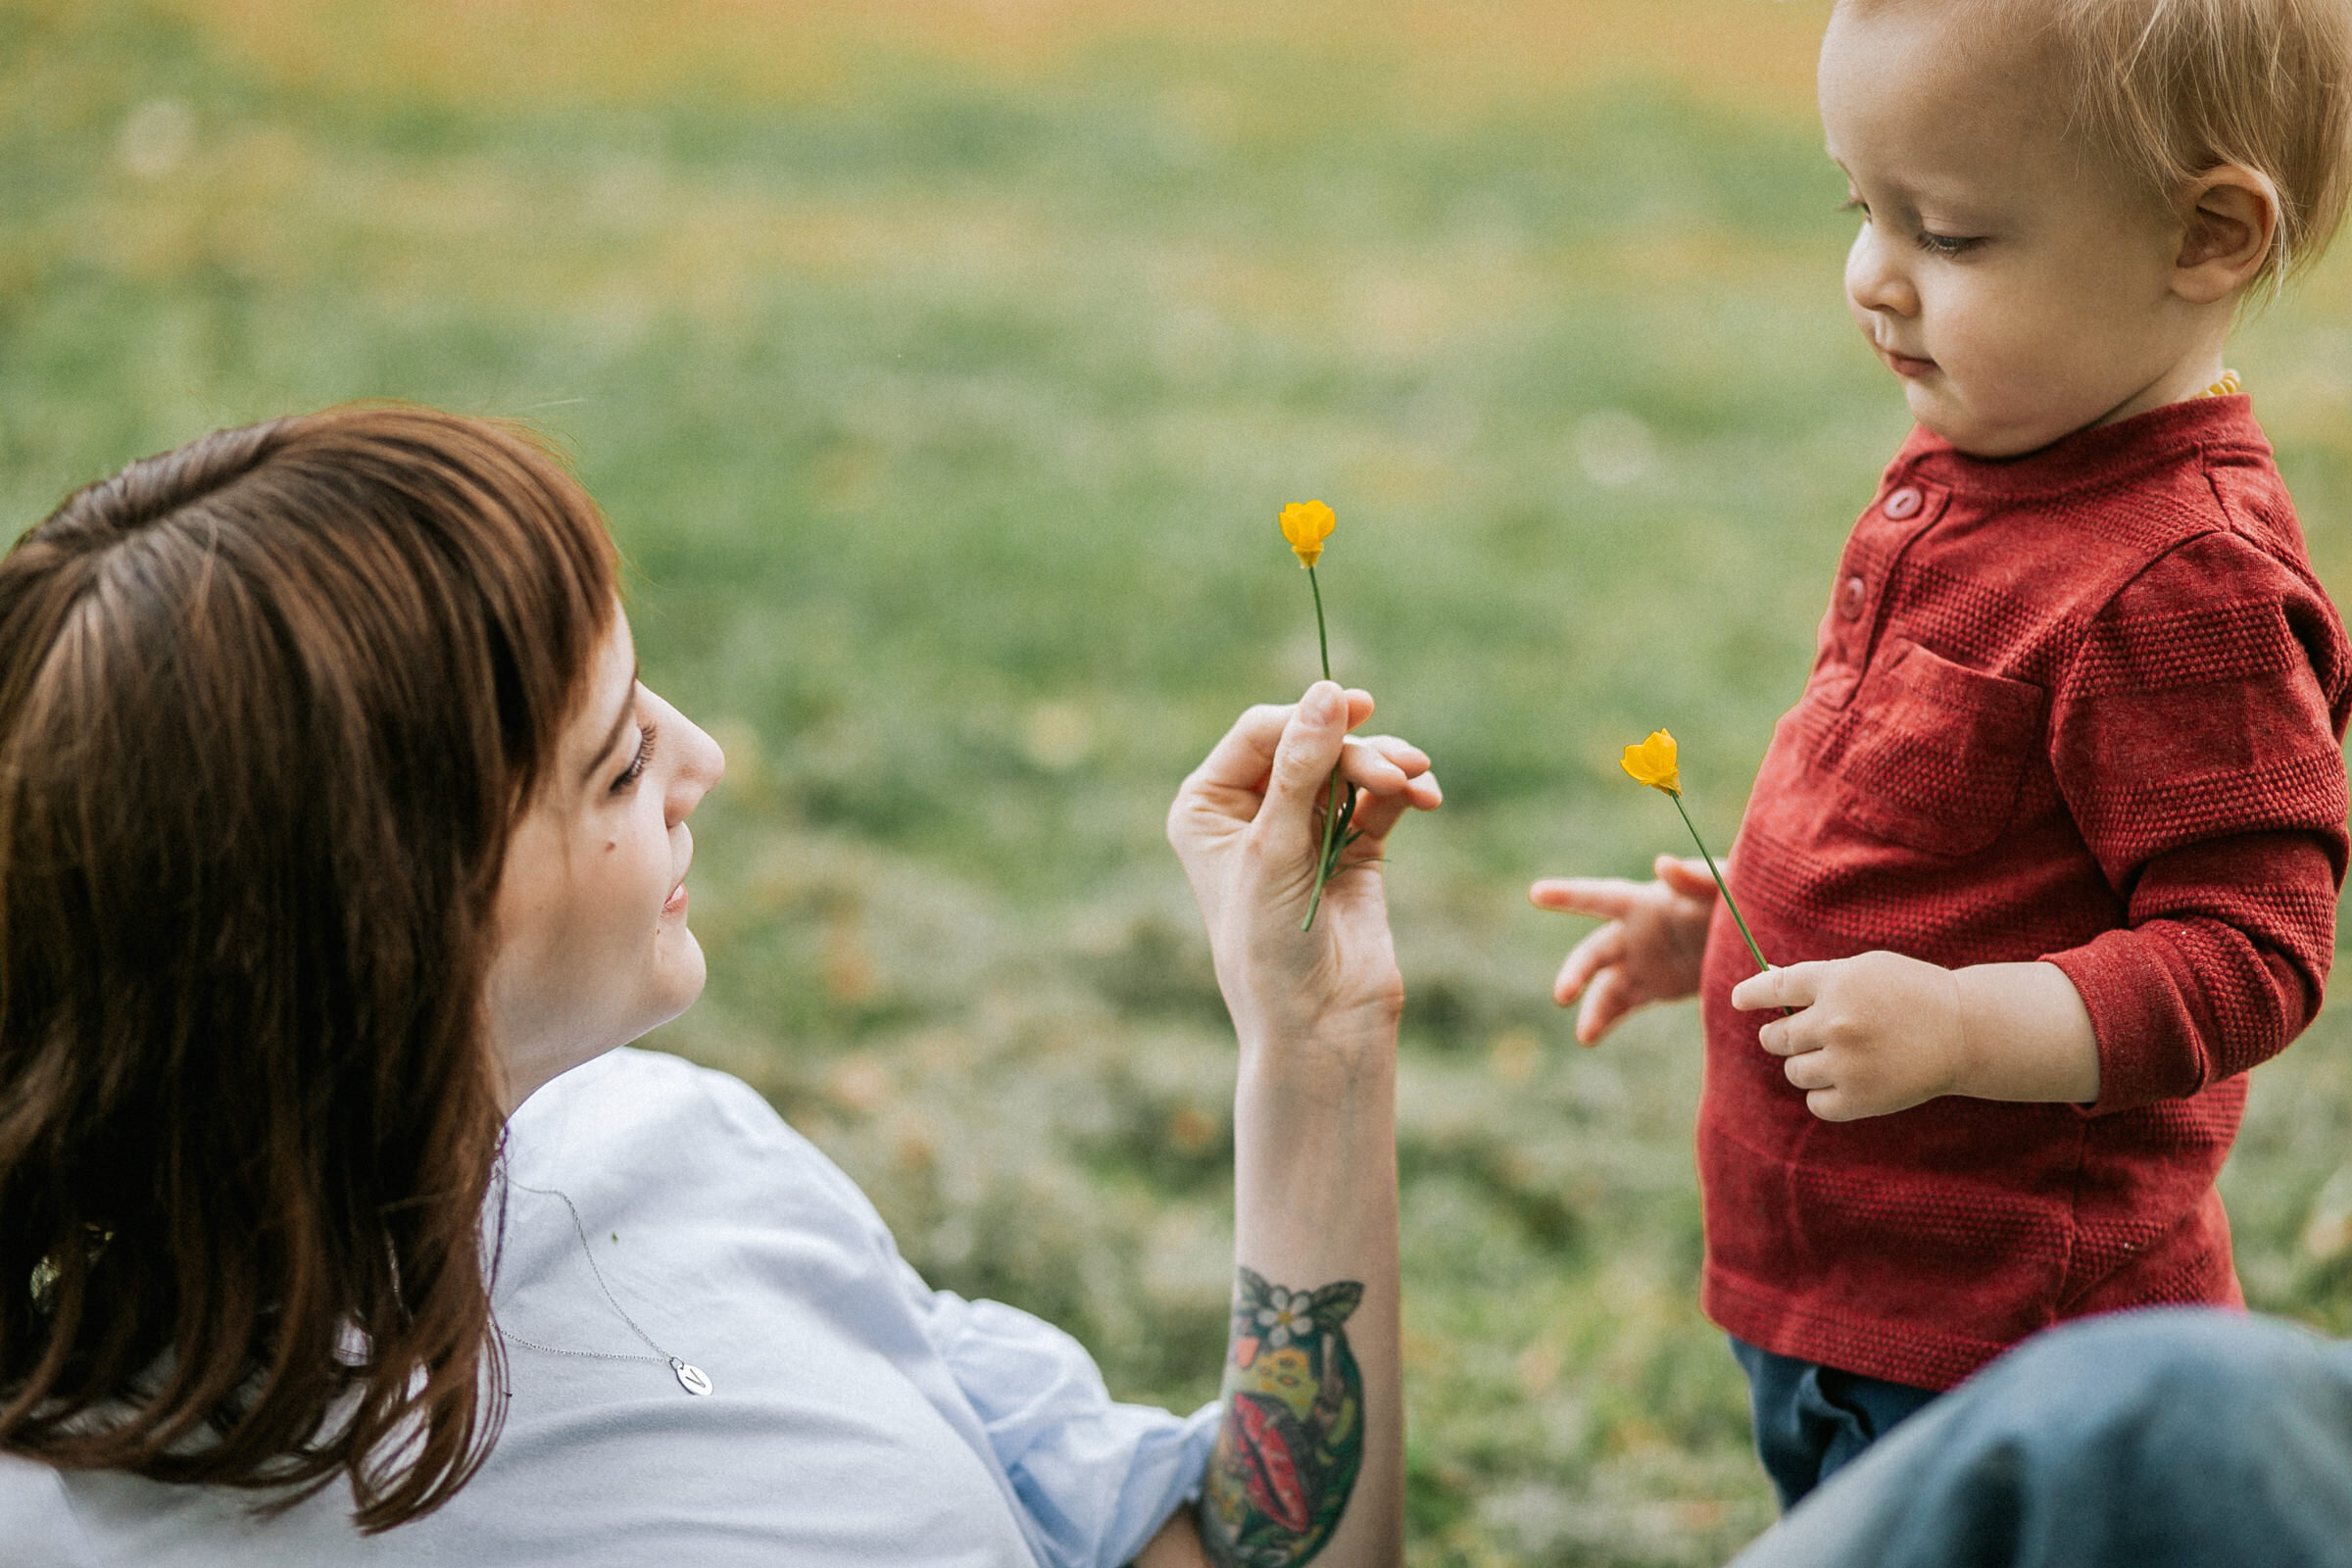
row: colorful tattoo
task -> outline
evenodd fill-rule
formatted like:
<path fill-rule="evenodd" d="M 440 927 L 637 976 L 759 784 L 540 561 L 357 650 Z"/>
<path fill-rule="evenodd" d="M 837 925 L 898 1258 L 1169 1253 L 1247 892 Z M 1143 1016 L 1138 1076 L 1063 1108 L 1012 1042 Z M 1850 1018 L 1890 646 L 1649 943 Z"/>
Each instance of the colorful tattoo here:
<path fill-rule="evenodd" d="M 1245 1266 L 1238 1271 L 1228 1363 L 1222 1380 L 1227 1411 L 1212 1454 L 1199 1512 L 1202 1538 L 1212 1562 L 1244 1568 L 1296 1568 L 1317 1555 L 1336 1529 L 1363 1461 L 1363 1381 L 1342 1326 L 1361 1301 L 1363 1285 L 1348 1280 L 1310 1291 L 1277 1287 Z"/>

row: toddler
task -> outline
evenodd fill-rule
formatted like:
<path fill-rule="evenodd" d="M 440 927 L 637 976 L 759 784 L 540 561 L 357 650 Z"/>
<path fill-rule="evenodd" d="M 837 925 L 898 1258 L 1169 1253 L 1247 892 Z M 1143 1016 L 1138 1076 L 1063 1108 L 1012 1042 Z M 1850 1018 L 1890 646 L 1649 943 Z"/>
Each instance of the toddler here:
<path fill-rule="evenodd" d="M 2287 1046 L 2319 1007 L 2346 858 L 2347 640 L 2311 564 L 2270 449 L 2223 357 L 2233 314 L 2330 237 L 2352 179 L 2352 0 L 1842 0 L 1830 23 L 1819 67 L 1822 122 L 1860 221 L 1843 279 L 1850 311 L 1918 419 L 1845 545 L 1803 696 L 1777 725 L 1727 871 L 1772 970 L 1758 974 L 1701 864 L 1661 858 L 1655 882 L 1540 881 L 1535 903 L 1608 919 L 1570 954 L 1555 988 L 1589 1045 L 1632 1006 L 1697 991 L 1708 1051 L 1696 1144 L 1708 1240 L 1701 1299 L 1749 1375 L 1760 1452 L 1787 1505 L 1908 1413 L 2040 1327 L 2116 1307 L 2241 1301 L 2215 1179 L 2239 1122 L 2247 1069 Z"/>

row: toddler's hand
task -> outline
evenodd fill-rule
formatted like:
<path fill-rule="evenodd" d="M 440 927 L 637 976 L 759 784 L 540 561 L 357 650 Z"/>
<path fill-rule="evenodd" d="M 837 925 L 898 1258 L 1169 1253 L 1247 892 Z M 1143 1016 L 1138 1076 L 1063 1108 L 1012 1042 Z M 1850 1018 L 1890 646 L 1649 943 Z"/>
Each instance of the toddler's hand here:
<path fill-rule="evenodd" d="M 1785 1059 L 1788 1082 L 1805 1092 L 1808 1108 L 1822 1120 L 1842 1121 L 1888 1114 L 1958 1091 L 1967 1067 L 1960 983 L 1954 971 L 1888 952 L 1872 952 L 1844 959 L 1804 962 L 1751 976 L 1735 987 L 1730 1000 L 1737 1009 L 1797 1008 L 1761 1026 L 1759 1039 L 1766 1051 Z"/>
<path fill-rule="evenodd" d="M 1530 899 L 1539 907 L 1594 916 L 1609 922 L 1588 936 L 1568 956 L 1554 985 L 1554 1002 L 1564 1008 L 1584 997 L 1575 1032 L 1581 1045 L 1593 1046 L 1625 1014 L 1645 1004 L 1687 996 L 1697 990 L 1708 926 L 1719 892 L 1703 861 L 1660 856 L 1653 865 L 1658 880 L 1641 884 L 1625 879 L 1574 878 L 1539 880 L 1530 887 Z"/>

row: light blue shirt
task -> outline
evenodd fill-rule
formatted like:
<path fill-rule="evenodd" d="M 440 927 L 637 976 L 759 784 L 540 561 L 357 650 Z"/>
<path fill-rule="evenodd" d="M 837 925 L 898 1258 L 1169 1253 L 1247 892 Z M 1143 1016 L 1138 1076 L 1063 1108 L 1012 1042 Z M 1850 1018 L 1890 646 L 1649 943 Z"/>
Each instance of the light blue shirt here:
<path fill-rule="evenodd" d="M 117 1473 L 65 1474 L 0 1457 L 0 1568 L 136 1564 L 167 1568 L 557 1564 L 587 1568 L 966 1565 L 1111 1568 L 1128 1560 L 1200 1487 L 1219 1414 L 1213 1403 L 1189 1417 L 1111 1401 L 1092 1358 L 1067 1334 L 1006 1305 L 929 1290 L 898 1254 L 885 1225 L 857 1187 L 742 1082 L 665 1055 L 624 1049 L 563 1075 L 528 1100 L 508 1126 L 510 1192 L 494 1299 L 513 1389 L 503 1433 L 485 1468 L 440 1511 L 371 1539 L 351 1529 L 348 1496 L 335 1487 L 277 1519 L 255 1519 L 249 1494 L 159 1484 Z M 660 1347 L 708 1373 L 715 1393 L 694 1398 L 622 1317 Z M 645 1359 L 599 1359 L 514 1344 L 513 1335 L 564 1350 Z"/>

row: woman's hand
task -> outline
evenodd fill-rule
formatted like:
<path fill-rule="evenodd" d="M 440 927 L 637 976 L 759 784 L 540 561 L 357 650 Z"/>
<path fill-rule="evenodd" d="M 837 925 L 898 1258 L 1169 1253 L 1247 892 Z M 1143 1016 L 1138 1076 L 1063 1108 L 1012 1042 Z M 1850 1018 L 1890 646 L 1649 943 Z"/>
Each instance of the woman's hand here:
<path fill-rule="evenodd" d="M 1378 857 L 1405 808 L 1434 808 L 1443 798 L 1422 752 L 1391 737 L 1348 742 L 1346 732 L 1372 712 L 1370 696 L 1319 681 L 1296 706 L 1251 709 L 1186 781 L 1169 814 L 1168 831 L 1206 921 L 1219 981 L 1243 1045 L 1235 1104 L 1235 1295 L 1222 1381 L 1227 1412 L 1195 1517 L 1197 1535 L 1174 1525 L 1159 1545 L 1178 1563 L 1197 1545 L 1217 1566 L 1315 1560 L 1318 1568 L 1394 1568 L 1402 1561 L 1403 1467 L 1394 1054 L 1403 992 L 1390 936 Z M 1318 810 L 1328 803 L 1334 767 L 1358 794 L 1353 823 L 1363 831 L 1325 889 L 1310 930 L 1302 931 L 1321 851 Z M 1313 1406 L 1300 1413 L 1290 1390 L 1314 1388 Z"/>
<path fill-rule="evenodd" d="M 1273 1044 L 1311 1041 L 1334 1048 L 1392 1042 L 1403 993 L 1391 940 L 1379 862 L 1388 834 L 1407 807 L 1431 810 L 1443 798 L 1426 755 L 1395 737 L 1347 738 L 1374 710 L 1370 695 L 1318 681 L 1296 706 L 1261 706 L 1248 710 L 1180 788 L 1166 827 L 1205 920 L 1218 979 L 1246 1052 Z M 1327 886 L 1311 930 L 1299 930 L 1311 897 L 1320 845 L 1319 820 L 1335 763 L 1349 786 L 1362 791 L 1353 822 L 1361 832 Z"/>
<path fill-rule="evenodd" d="M 1647 1004 L 1694 994 L 1718 890 L 1703 860 L 1659 856 L 1654 862 L 1655 880 L 1644 884 L 1617 878 L 1560 878 L 1536 881 L 1529 897 L 1538 907 L 1597 917 L 1609 922 L 1590 934 L 1570 952 L 1555 981 L 1554 1000 L 1563 1008 L 1584 998 L 1575 1032 L 1581 1045 L 1594 1046 L 1622 1016 Z"/>

